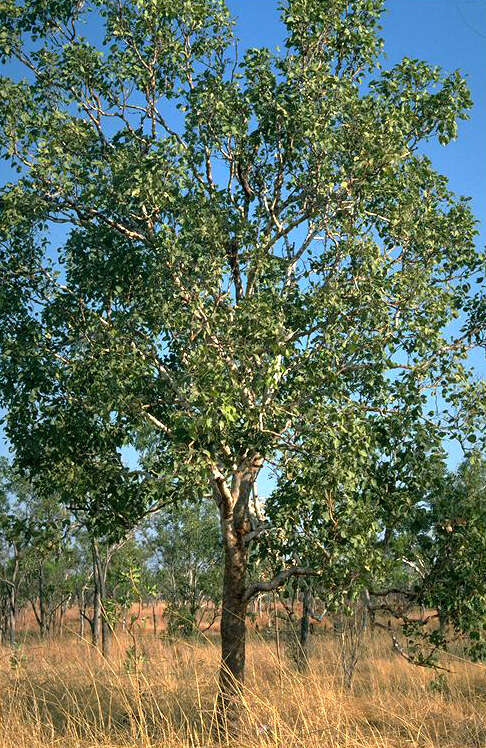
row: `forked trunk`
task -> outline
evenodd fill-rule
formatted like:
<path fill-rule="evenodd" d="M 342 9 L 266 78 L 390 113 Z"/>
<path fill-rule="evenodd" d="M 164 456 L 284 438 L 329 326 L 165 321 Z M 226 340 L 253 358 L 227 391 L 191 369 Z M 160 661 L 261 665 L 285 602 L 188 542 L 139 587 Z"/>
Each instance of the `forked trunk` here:
<path fill-rule="evenodd" d="M 109 561 L 107 557 L 104 563 L 103 562 L 97 542 L 93 539 L 92 543 L 93 561 L 93 570 L 94 580 L 98 594 L 99 617 L 101 625 L 101 647 L 102 655 L 108 659 L 111 653 L 112 637 L 112 628 L 109 619 L 107 604 L 107 594 L 106 581 Z"/>

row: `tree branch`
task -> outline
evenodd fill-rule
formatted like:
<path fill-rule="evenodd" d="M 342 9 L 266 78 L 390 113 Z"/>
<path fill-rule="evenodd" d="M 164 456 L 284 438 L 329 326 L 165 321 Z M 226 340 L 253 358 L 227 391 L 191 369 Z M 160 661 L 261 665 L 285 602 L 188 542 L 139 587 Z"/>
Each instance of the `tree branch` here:
<path fill-rule="evenodd" d="M 245 602 L 247 602 L 260 592 L 266 592 L 275 590 L 286 582 L 290 578 L 296 576 L 319 576 L 319 572 L 307 567 L 300 567 L 296 566 L 280 571 L 272 580 L 266 581 L 260 581 L 249 586 L 246 591 L 244 597 Z"/>

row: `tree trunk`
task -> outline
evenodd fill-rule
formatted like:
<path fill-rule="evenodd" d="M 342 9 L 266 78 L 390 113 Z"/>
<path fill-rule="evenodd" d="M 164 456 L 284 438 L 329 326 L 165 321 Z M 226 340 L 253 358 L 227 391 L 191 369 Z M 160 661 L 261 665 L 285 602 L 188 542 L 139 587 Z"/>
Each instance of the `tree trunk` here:
<path fill-rule="evenodd" d="M 19 558 L 16 545 L 14 543 L 15 557 L 13 570 L 10 584 L 8 586 L 8 637 L 10 646 L 14 646 L 16 642 L 16 628 L 17 606 L 17 579 L 19 568 Z"/>
<path fill-rule="evenodd" d="M 86 605 L 85 590 L 84 586 L 78 594 L 79 618 L 79 633 L 80 639 L 84 639 L 85 620 L 86 612 Z"/>
<path fill-rule="evenodd" d="M 153 634 L 155 638 L 157 635 L 157 623 L 155 605 L 154 603 L 152 606 L 152 614 L 153 630 Z"/>
<path fill-rule="evenodd" d="M 310 626 L 310 617 L 312 600 L 312 596 L 308 585 L 306 585 L 304 589 L 303 600 L 303 605 L 300 629 L 299 644 L 298 666 L 300 670 L 306 670 L 308 663 L 308 641 Z"/>
<path fill-rule="evenodd" d="M 107 660 L 111 654 L 112 637 L 112 628 L 109 621 L 107 606 L 107 595 L 106 582 L 109 560 L 108 553 L 104 563 L 103 563 L 97 542 L 93 540 L 92 544 L 94 565 L 93 568 L 95 580 L 98 590 L 101 625 L 101 648 L 102 654 Z"/>
<path fill-rule="evenodd" d="M 93 581 L 94 588 L 93 591 L 93 616 L 91 622 L 92 645 L 98 648 L 100 640 L 100 595 L 95 551 L 94 542 L 92 544 Z"/>
<path fill-rule="evenodd" d="M 62 638 L 63 633 L 65 616 L 67 610 L 68 600 L 67 600 L 62 603 L 60 607 L 59 618 L 59 634 Z"/>
<path fill-rule="evenodd" d="M 9 645 L 14 646 L 16 642 L 16 618 L 15 601 L 10 601 L 9 618 Z"/>
<path fill-rule="evenodd" d="M 238 720 L 239 700 L 244 679 L 246 634 L 246 619 L 247 603 L 245 599 L 247 562 L 247 554 L 242 542 L 233 537 L 224 541 L 224 568 L 221 629 L 221 638 L 222 656 L 220 674 L 220 696 L 219 705 L 220 716 L 225 729 L 233 730 Z"/>
<path fill-rule="evenodd" d="M 250 495 L 263 461 L 260 456 L 254 454 L 253 458 L 247 458 L 233 474 L 230 486 L 218 468 L 214 468 L 213 477 L 213 495 L 219 510 L 224 552 L 224 568 L 222 598 L 221 637 L 221 664 L 219 680 L 218 711 L 218 728 L 226 735 L 236 732 L 241 709 L 241 693 L 244 680 L 246 633 L 246 617 L 248 602 L 246 583 L 248 556 L 247 535 L 252 529 L 249 505 Z"/>
<path fill-rule="evenodd" d="M 46 604 L 44 584 L 44 574 L 43 565 L 39 566 L 38 581 L 39 610 L 39 621 L 40 635 L 41 639 L 45 638 L 48 628 L 47 604 Z"/>
<path fill-rule="evenodd" d="M 94 647 L 98 647 L 100 640 L 100 602 L 99 591 L 97 583 L 95 581 L 94 585 L 93 600 L 93 617 L 91 621 L 91 625 L 92 643 Z"/>
<path fill-rule="evenodd" d="M 9 582 L 6 586 L 7 588 L 7 595 L 4 618 L 4 624 L 2 628 L 2 643 L 7 643 L 11 646 L 15 646 L 16 636 L 16 590 L 14 584 Z"/>
<path fill-rule="evenodd" d="M 2 593 L 0 600 L 0 640 L 2 645 L 5 645 L 7 643 L 8 613 L 8 603 L 7 596 Z"/>
<path fill-rule="evenodd" d="M 107 616 L 107 612 L 105 607 L 106 603 L 106 589 L 103 583 L 101 598 L 101 624 L 102 646 L 102 654 L 107 660 L 111 653 L 112 639 L 113 631 Z"/>

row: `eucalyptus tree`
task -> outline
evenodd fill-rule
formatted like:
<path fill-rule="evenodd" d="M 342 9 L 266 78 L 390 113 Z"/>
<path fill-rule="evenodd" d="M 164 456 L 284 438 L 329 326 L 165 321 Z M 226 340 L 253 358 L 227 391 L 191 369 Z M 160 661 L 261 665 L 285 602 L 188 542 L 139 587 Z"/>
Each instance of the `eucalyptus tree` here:
<path fill-rule="evenodd" d="M 92 644 L 97 647 L 101 644 L 101 653 L 106 658 L 110 658 L 114 629 L 120 618 L 124 602 L 133 600 L 128 594 L 127 587 L 130 587 L 130 573 L 139 574 L 143 553 L 137 546 L 131 533 L 123 533 L 115 540 L 112 536 L 104 537 L 97 534 L 88 520 L 84 528 L 85 532 L 84 542 L 85 548 L 91 560 L 91 572 L 86 581 L 92 589 L 92 617 L 88 617 L 85 610 L 81 613 L 90 623 Z"/>
<path fill-rule="evenodd" d="M 220 612 L 222 578 L 221 569 L 222 549 L 220 528 L 216 508 L 212 502 L 203 501 L 198 504 L 186 503 L 180 506 L 171 507 L 155 516 L 147 529 L 153 585 L 162 599 L 167 603 L 168 628 L 174 632 L 192 634 L 201 629 L 207 629 L 215 622 Z"/>
<path fill-rule="evenodd" d="M 368 570 L 368 581 L 363 573 L 357 586 L 361 590 L 366 583 L 368 608 L 376 625 L 389 630 L 396 650 L 412 663 L 423 666 L 437 666 L 437 661 L 454 641 L 461 641 L 464 653 L 474 659 L 484 659 L 486 652 L 485 627 L 486 615 L 484 575 L 485 543 L 486 533 L 484 500 L 486 488 L 486 471 L 484 458 L 479 450 L 472 450 L 454 473 L 447 470 L 444 451 L 423 452 L 424 442 L 419 442 L 408 457 L 403 447 L 387 465 L 382 465 L 385 493 L 381 511 L 391 512 L 378 537 L 381 561 Z M 383 620 L 374 620 L 376 615 L 394 619 L 400 628 L 383 625 Z M 404 502 L 400 517 L 394 510 Z M 400 633 L 404 635 L 406 646 L 400 644 Z M 402 465 L 405 458 L 409 466 Z"/>
<path fill-rule="evenodd" d="M 0 458 L 0 536 L 1 612 L 2 617 L 1 626 L 2 643 L 7 642 L 14 646 L 16 639 L 16 621 L 18 609 L 18 594 L 24 571 L 22 560 L 31 540 L 31 533 L 30 528 L 19 510 L 21 502 L 27 491 L 27 484 L 20 480 L 6 458 Z"/>
<path fill-rule="evenodd" d="M 3 155 L 20 174 L 1 191 L 1 252 L 4 281 L 1 290 L 2 397 L 9 410 L 7 431 L 25 465 L 56 471 L 68 485 L 80 462 L 96 474 L 106 438 L 116 486 L 121 445 L 137 444 L 141 431 L 150 437 L 150 474 L 164 494 L 174 497 L 210 491 L 219 510 L 224 550 L 221 684 L 224 702 L 230 699 L 244 675 L 246 606 L 253 596 L 307 571 L 295 555 L 281 554 L 282 565 L 273 578 L 247 580 L 248 548 L 269 529 L 253 501 L 255 482 L 269 462 L 278 475 L 290 454 L 304 449 L 310 461 L 320 455 L 323 439 L 350 450 L 346 465 L 357 464 L 372 442 L 374 414 L 422 409 L 428 393 L 440 387 L 448 397 L 471 392 L 464 351 L 481 338 L 481 313 L 471 313 L 460 332 L 449 323 L 471 307 L 470 280 L 483 260 L 474 248 L 475 223 L 466 199 L 456 199 L 419 147 L 430 138 L 449 143 L 472 104 L 464 77 L 407 57 L 389 71 L 380 72 L 382 0 L 289 0 L 280 4 L 285 42 L 281 50 L 250 48 L 239 61 L 234 26 L 223 0 L 106 0 L 45 2 L 8 0 L 1 8 L 1 55 L 24 66 L 25 78 L 1 78 L 0 142 Z M 290 516 L 299 517 L 302 492 L 287 492 Z M 123 494 L 116 491 L 102 500 L 125 516 Z M 131 494 L 133 513 L 145 502 L 138 489 Z"/>
<path fill-rule="evenodd" d="M 4 606 L 4 624 L 2 628 L 3 638 L 11 644 L 15 644 L 16 632 L 16 620 L 18 609 L 30 603 L 42 636 L 48 632 L 56 612 L 70 597 L 70 544 L 67 539 L 70 523 L 69 515 L 59 504 L 57 497 L 45 497 L 37 495 L 33 484 L 20 476 L 18 471 L 3 457 L 0 462 L 0 537 L 2 586 Z"/>
<path fill-rule="evenodd" d="M 434 611 L 440 625 L 436 638 L 437 647 L 445 647 L 450 638 L 461 638 L 466 652 L 475 659 L 486 659 L 486 587 L 485 583 L 486 515 L 486 460 L 480 450 L 473 450 L 454 472 L 445 474 L 442 489 L 436 493 L 430 508 L 430 533 L 422 538 L 417 559 L 420 565 L 419 572 L 415 579 L 415 598 L 420 597 L 420 602 Z"/>

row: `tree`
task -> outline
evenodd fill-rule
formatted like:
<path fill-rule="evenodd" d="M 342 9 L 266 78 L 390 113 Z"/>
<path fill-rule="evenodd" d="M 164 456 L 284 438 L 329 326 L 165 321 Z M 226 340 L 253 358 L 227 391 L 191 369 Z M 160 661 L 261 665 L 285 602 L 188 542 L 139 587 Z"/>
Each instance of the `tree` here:
<path fill-rule="evenodd" d="M 0 458 L 0 563 L 2 592 L 1 596 L 2 604 L 2 643 L 7 642 L 14 646 L 16 639 L 16 622 L 18 603 L 18 593 L 22 570 L 22 557 L 31 540 L 30 527 L 23 521 L 19 505 L 26 493 L 27 486 L 18 477 L 8 462 L 6 458 Z"/>
<path fill-rule="evenodd" d="M 66 511 L 59 507 L 59 501 L 54 495 L 49 498 L 37 496 L 31 483 L 21 477 L 4 457 L 0 462 L 0 533 L 4 620 L 2 628 L 2 638 L 13 645 L 16 637 L 16 619 L 18 607 L 30 602 L 43 638 L 49 631 L 56 613 L 70 598 L 70 586 L 69 579 L 71 548 L 66 539 L 70 521 Z"/>
<path fill-rule="evenodd" d="M 132 533 L 123 536 L 116 541 L 98 537 L 88 525 L 87 530 L 87 537 L 92 563 L 93 607 L 93 614 L 90 622 L 93 645 L 98 646 L 101 638 L 101 652 L 106 659 L 110 656 L 114 628 L 125 608 L 129 608 L 133 600 L 135 576 L 139 577 L 142 558 L 142 552 L 135 543 Z M 140 578 L 137 584 L 140 588 Z"/>
<path fill-rule="evenodd" d="M 84 512 L 80 511 L 75 515 L 74 530 L 74 546 L 72 551 L 76 569 L 72 579 L 72 589 L 78 598 L 80 621 L 80 635 L 84 636 L 84 622 L 88 621 L 91 631 L 91 641 L 94 647 L 100 647 L 102 655 L 108 659 L 110 655 L 114 628 L 117 618 L 117 603 L 116 588 L 124 571 L 124 567 L 131 567 L 134 563 L 134 550 L 133 533 L 123 532 L 121 527 L 116 539 L 110 531 L 105 535 L 100 533 L 99 524 Z M 87 614 L 88 598 L 92 611 L 91 616 Z M 108 527 L 112 532 L 112 526 L 108 522 Z"/>
<path fill-rule="evenodd" d="M 55 547 L 50 543 L 46 546 L 38 545 L 36 557 L 32 554 L 29 560 L 23 592 L 28 599 L 39 629 L 40 637 L 44 638 L 56 634 L 56 621 L 60 632 L 62 630 L 64 615 L 73 593 L 72 576 L 72 557 L 70 548 L 61 546 Z"/>
<path fill-rule="evenodd" d="M 120 447 L 151 442 L 147 484 L 168 498 L 197 497 L 209 489 L 219 510 L 224 550 L 221 693 L 223 708 L 232 703 L 244 676 L 246 605 L 258 591 L 274 589 L 293 575 L 309 573 L 295 556 L 280 554 L 282 564 L 272 579 L 247 579 L 249 547 L 269 529 L 254 507 L 253 490 L 262 468 L 270 462 L 279 474 L 295 451 L 317 461 L 325 443 L 350 450 L 345 464 L 359 466 L 374 438 L 374 418 L 379 414 L 422 412 L 429 393 L 440 389 L 447 399 L 471 392 L 465 351 L 482 337 L 482 316 L 471 307 L 470 280 L 482 263 L 474 245 L 475 223 L 466 199 L 454 197 L 418 147 L 433 137 L 445 144 L 457 135 L 457 120 L 466 118 L 471 101 L 464 78 L 407 58 L 390 70 L 379 73 L 381 0 L 289 0 L 280 7 L 286 32 L 285 50 L 249 49 L 239 63 L 232 22 L 221 0 L 96 1 L 84 3 L 8 2 L 2 6 L 1 56 L 24 64 L 28 79 L 1 79 L 0 145 L 20 177 L 2 190 L 1 249 L 5 283 L 1 292 L 2 391 L 8 414 L 7 432 L 25 466 L 42 474 L 56 474 L 67 490 L 78 465 L 94 493 L 97 471 L 127 478 L 132 514 L 147 506 L 137 471 L 122 466 Z M 123 491 L 105 491 L 97 498 L 114 518 L 127 515 Z M 82 36 L 83 21 L 89 14 L 105 27 L 101 45 Z M 287 492 L 290 516 L 299 517 L 302 492 Z M 469 314 L 459 334 L 448 324 L 463 312 Z"/>
<path fill-rule="evenodd" d="M 209 628 L 215 621 L 220 611 L 221 579 L 221 562 L 222 552 L 219 523 L 214 505 L 202 501 L 200 504 L 189 504 L 173 508 L 157 515 L 148 530 L 149 544 L 152 552 L 153 584 L 167 605 L 168 626 L 170 631 L 192 634 L 202 628 Z M 212 603 L 212 610 L 206 611 L 207 604 Z M 205 613 L 209 613 L 209 620 L 203 621 Z"/>
<path fill-rule="evenodd" d="M 446 474 L 441 491 L 437 492 L 430 509 L 431 532 L 429 537 L 423 539 L 421 561 L 424 572 L 418 586 L 422 604 L 435 610 L 440 624 L 438 641 L 443 647 L 448 643 L 447 626 L 451 629 L 452 636 L 465 639 L 465 651 L 475 659 L 484 659 L 486 655 L 486 587 L 484 582 L 486 530 L 486 462 L 480 451 L 474 449 L 459 466 L 455 474 Z"/>
<path fill-rule="evenodd" d="M 486 473 L 484 460 L 479 450 L 471 450 L 454 474 L 446 468 L 446 455 L 437 436 L 433 439 L 429 430 L 422 429 L 406 438 L 397 439 L 387 460 L 382 460 L 372 471 L 378 487 L 376 513 L 380 521 L 377 548 L 379 554 L 368 575 L 360 574 L 360 586 L 367 584 L 368 608 L 373 616 L 380 613 L 398 622 L 407 640 L 406 650 L 399 643 L 396 630 L 389 629 L 395 648 L 411 662 L 424 666 L 436 666 L 438 656 L 457 638 L 463 642 L 464 652 L 475 658 L 483 658 L 486 652 L 484 632 L 486 609 L 485 604 L 484 567 L 485 512 L 483 503 Z"/>

